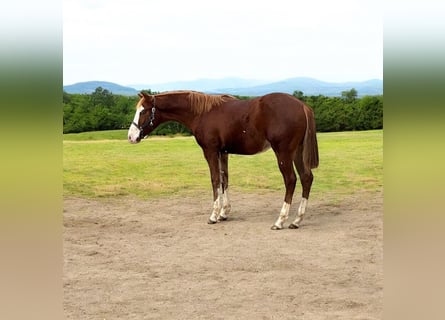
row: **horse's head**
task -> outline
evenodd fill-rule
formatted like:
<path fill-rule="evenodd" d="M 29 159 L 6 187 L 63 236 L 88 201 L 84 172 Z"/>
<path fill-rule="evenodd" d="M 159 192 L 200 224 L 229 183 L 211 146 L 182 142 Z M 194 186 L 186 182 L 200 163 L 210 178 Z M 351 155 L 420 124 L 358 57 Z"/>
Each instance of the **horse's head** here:
<path fill-rule="evenodd" d="M 133 122 L 131 124 L 128 133 L 128 139 L 130 143 L 138 143 L 147 135 L 154 129 L 155 111 L 156 111 L 155 102 L 155 96 L 147 94 L 143 92 L 139 94 L 140 99 L 136 106 L 136 110 Z"/>

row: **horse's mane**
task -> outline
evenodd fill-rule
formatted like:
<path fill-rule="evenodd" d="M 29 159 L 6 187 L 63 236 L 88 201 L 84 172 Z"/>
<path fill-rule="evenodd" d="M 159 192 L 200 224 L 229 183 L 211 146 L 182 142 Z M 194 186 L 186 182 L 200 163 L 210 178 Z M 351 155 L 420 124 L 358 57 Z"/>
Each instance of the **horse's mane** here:
<path fill-rule="evenodd" d="M 224 94 L 218 95 L 213 95 L 205 94 L 200 92 L 190 91 L 189 94 L 189 99 L 192 111 L 196 114 L 199 114 L 210 111 L 214 106 L 218 106 L 227 100 L 236 99 L 234 96 Z"/>
<path fill-rule="evenodd" d="M 236 97 L 229 95 L 225 94 L 211 95 L 200 92 L 195 91 L 182 90 L 178 90 L 174 91 L 168 91 L 157 94 L 155 96 L 172 95 L 178 94 L 187 95 L 189 100 L 191 111 L 196 114 L 201 114 L 210 110 L 215 106 L 219 106 L 225 101 L 233 99 L 237 99 Z M 141 99 L 138 104 L 142 103 L 143 99 Z"/>

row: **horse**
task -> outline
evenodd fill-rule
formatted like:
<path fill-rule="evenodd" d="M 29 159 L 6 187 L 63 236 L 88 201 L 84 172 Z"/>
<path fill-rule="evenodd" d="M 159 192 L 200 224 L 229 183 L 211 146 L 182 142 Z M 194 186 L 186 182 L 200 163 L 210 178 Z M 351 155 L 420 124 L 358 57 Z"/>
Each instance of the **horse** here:
<path fill-rule="evenodd" d="M 298 173 L 302 187 L 302 195 L 296 218 L 288 227 L 293 230 L 299 228 L 304 216 L 314 176 L 311 169 L 318 168 L 319 158 L 314 113 L 311 108 L 293 96 L 285 93 L 272 93 L 246 100 L 238 99 L 230 95 L 211 95 L 193 91 L 170 91 L 157 94 L 138 93 L 140 98 L 137 104 L 134 119 L 128 130 L 128 141 L 133 144 L 138 143 L 162 123 L 169 121 L 179 122 L 190 130 L 202 150 L 209 167 L 213 192 L 213 209 L 208 220 L 209 225 L 226 220 L 231 209 L 228 194 L 228 154 L 253 155 L 272 148 L 276 156 L 279 169 L 283 177 L 285 189 L 284 201 L 278 217 L 271 229 L 280 231 L 288 217 L 297 180 L 294 165 Z"/>

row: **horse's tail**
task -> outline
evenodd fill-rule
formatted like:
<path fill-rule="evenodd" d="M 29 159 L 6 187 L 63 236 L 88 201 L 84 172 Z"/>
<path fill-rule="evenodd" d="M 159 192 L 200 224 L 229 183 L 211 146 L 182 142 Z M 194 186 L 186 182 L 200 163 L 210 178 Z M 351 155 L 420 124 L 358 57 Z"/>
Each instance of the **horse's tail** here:
<path fill-rule="evenodd" d="M 309 106 L 303 105 L 304 112 L 306 117 L 307 124 L 303 144 L 303 161 L 304 167 L 306 172 L 310 171 L 310 169 L 318 167 L 319 163 L 318 144 L 316 134 L 316 130 L 315 119 L 313 110 Z"/>

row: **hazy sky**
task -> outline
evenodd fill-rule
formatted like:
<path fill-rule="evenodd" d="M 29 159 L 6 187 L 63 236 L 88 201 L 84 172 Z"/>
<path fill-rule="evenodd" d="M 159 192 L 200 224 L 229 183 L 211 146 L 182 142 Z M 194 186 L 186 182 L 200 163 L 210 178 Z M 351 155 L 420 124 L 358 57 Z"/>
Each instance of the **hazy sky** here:
<path fill-rule="evenodd" d="M 123 85 L 138 84 L 150 84 L 181 80 L 191 80 L 202 78 L 238 77 L 263 80 L 277 80 L 302 76 L 337 82 L 383 78 L 383 0 L 274 0 L 262 1 L 226 0 L 222 1 L 184 0 L 64 0 L 63 41 L 63 85 L 84 81 L 97 80 L 116 82 Z"/>

